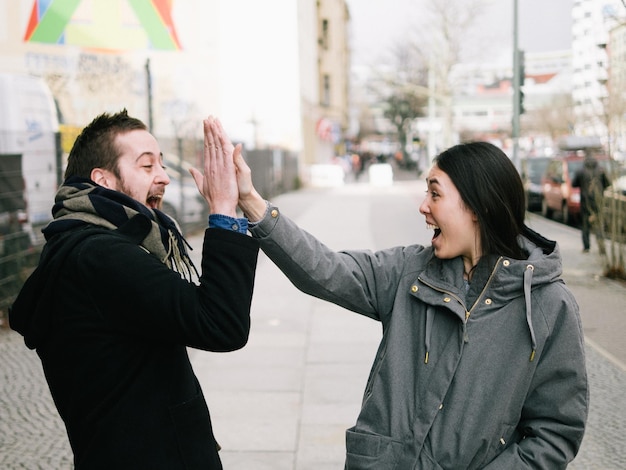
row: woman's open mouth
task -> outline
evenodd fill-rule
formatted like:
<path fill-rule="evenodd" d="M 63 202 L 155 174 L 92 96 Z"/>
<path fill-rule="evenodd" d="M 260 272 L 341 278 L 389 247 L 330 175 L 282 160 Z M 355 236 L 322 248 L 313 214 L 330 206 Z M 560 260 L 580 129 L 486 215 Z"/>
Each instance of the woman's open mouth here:
<path fill-rule="evenodd" d="M 433 224 L 427 224 L 427 229 L 430 229 L 434 230 L 434 234 L 431 241 L 436 239 L 441 233 L 441 229 L 437 226 Z"/>

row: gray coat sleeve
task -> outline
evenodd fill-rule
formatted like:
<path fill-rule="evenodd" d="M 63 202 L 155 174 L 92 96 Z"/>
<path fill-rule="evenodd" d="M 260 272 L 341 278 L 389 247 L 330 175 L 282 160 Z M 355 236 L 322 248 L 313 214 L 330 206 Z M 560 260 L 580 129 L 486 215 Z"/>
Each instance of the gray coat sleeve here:
<path fill-rule="evenodd" d="M 374 253 L 370 251 L 334 251 L 306 231 L 300 228 L 289 218 L 281 214 L 276 207 L 270 207 L 267 216 L 259 223 L 249 228 L 252 235 L 260 241 L 261 248 L 266 254 L 298 289 L 310 295 L 333 303 L 355 312 L 379 320 L 381 315 L 391 310 L 395 290 L 388 287 L 397 283 L 402 271 L 402 263 L 398 256 L 402 251 L 402 247 Z"/>

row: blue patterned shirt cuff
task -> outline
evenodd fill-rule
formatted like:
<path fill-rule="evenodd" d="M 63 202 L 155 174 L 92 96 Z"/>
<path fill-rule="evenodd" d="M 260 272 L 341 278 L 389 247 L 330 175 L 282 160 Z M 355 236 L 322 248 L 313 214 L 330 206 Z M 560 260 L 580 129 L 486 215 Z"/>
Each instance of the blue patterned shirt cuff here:
<path fill-rule="evenodd" d="M 209 228 L 218 228 L 227 230 L 236 231 L 243 234 L 246 234 L 248 227 L 248 220 L 245 218 L 235 218 L 228 216 L 220 214 L 209 214 L 208 224 Z"/>

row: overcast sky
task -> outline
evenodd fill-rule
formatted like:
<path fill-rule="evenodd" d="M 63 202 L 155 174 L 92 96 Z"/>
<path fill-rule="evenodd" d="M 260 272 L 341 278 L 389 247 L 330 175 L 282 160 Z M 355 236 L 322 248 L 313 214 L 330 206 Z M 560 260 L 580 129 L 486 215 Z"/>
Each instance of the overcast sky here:
<path fill-rule="evenodd" d="M 369 65 L 380 58 L 396 44 L 410 36 L 411 29 L 424 23 L 419 20 L 422 9 L 428 0 L 347 0 L 351 16 L 353 63 L 360 65 Z M 569 49 L 571 45 L 571 13 L 573 0 L 518 0 L 519 48 L 529 52 L 534 52 Z M 484 44 L 479 48 L 485 57 L 477 59 L 483 61 L 488 60 L 496 62 L 511 59 L 513 28 L 513 0 L 486 0 L 485 10 L 476 20 L 477 27 L 470 40 Z"/>

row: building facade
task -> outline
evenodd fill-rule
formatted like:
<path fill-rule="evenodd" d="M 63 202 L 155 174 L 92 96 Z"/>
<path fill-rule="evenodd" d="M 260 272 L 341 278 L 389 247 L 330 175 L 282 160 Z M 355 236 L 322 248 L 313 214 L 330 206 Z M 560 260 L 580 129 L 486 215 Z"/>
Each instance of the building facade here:
<path fill-rule="evenodd" d="M 513 115 L 513 73 L 510 65 L 481 64 L 458 64 L 454 69 L 454 81 L 460 85 L 455 90 L 453 101 L 453 133 L 455 141 L 480 139 L 492 141 L 507 151 L 511 150 L 511 127 Z M 524 95 L 520 145 L 525 152 L 544 153 L 560 135 L 566 132 L 571 122 L 571 102 L 569 98 L 571 91 L 571 50 L 566 50 L 544 52 L 526 53 L 525 58 L 523 89 Z M 423 117 L 418 120 L 418 129 L 425 135 L 434 122 L 438 130 L 442 127 L 439 115 Z M 561 121 L 559 128 L 549 121 Z M 438 149 L 443 145 L 440 138 L 436 143 Z M 548 114 L 556 114 L 551 119 Z"/>
<path fill-rule="evenodd" d="M 610 99 L 608 126 L 612 155 L 622 161 L 626 161 L 626 22 L 613 28 L 610 33 L 608 50 L 609 52 L 609 70 L 607 86 L 607 92 Z"/>
<path fill-rule="evenodd" d="M 350 69 L 351 65 L 349 37 L 349 27 L 350 17 L 348 8 L 345 0 L 320 0 L 315 2 L 309 2 L 302 10 L 302 23 L 306 23 L 306 18 L 314 18 L 314 24 L 310 24 L 310 34 L 305 34 L 306 42 L 313 37 L 314 43 L 308 45 L 301 56 L 305 59 L 301 61 L 303 90 L 302 101 L 304 111 L 303 128 L 303 136 L 305 140 L 305 147 L 314 150 L 304 154 L 304 164 L 328 163 L 336 156 L 345 153 L 344 144 L 349 125 L 350 91 Z"/>
<path fill-rule="evenodd" d="M 48 83 L 56 100 L 62 121 L 68 129 L 80 129 L 99 113 L 117 111 L 124 108 L 150 125 L 152 132 L 160 138 L 201 138 L 201 119 L 208 115 L 219 116 L 232 139 L 242 142 L 249 148 L 282 148 L 299 153 L 304 163 L 329 160 L 342 141 L 347 126 L 349 55 L 347 31 L 349 16 L 345 0 L 267 0 L 190 0 L 135 2 L 123 0 L 75 0 L 71 2 L 55 0 L 0 0 L 0 71 L 40 76 Z"/>
<path fill-rule="evenodd" d="M 609 68 L 609 59 L 607 45 L 609 41 L 609 31 L 619 23 L 619 18 L 624 17 L 623 6 L 619 0 L 574 0 L 572 15 L 573 20 L 572 29 L 572 63 L 573 69 L 572 94 L 575 110 L 575 127 L 574 132 L 579 135 L 600 136 L 607 136 L 607 125 L 605 115 L 609 97 L 607 87 Z"/>

